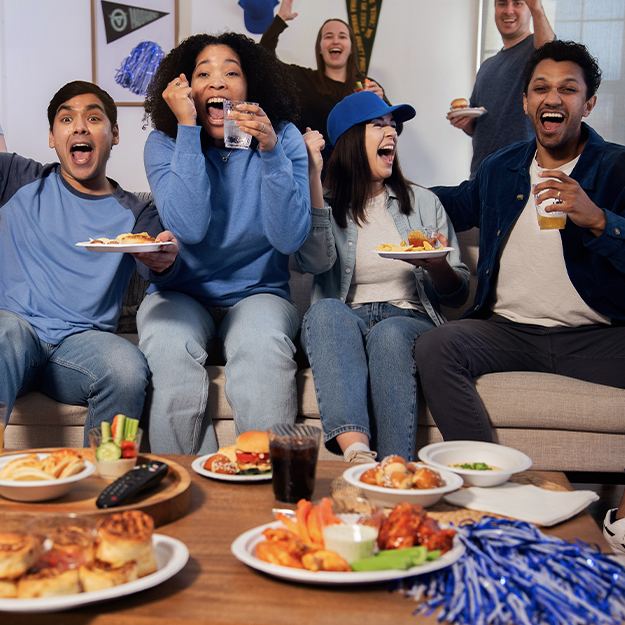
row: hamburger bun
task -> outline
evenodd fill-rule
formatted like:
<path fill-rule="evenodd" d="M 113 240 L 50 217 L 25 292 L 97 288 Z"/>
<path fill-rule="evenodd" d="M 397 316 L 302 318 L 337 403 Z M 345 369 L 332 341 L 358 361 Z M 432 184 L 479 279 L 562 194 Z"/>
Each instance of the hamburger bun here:
<path fill-rule="evenodd" d="M 451 101 L 450 105 L 450 109 L 453 110 L 463 109 L 464 108 L 468 108 L 470 105 L 469 101 L 465 98 L 456 98 Z"/>
<path fill-rule="evenodd" d="M 0 579 L 15 579 L 22 575 L 37 561 L 41 554 L 43 549 L 42 539 L 38 536 L 16 532 L 2 532 L 0 535 Z"/>
<path fill-rule="evenodd" d="M 269 440 L 267 432 L 263 431 L 247 431 L 237 437 L 235 447 L 237 451 L 240 451 L 254 453 L 269 453 Z"/>
<path fill-rule="evenodd" d="M 27 574 L 20 578 L 17 583 L 17 594 L 18 598 L 33 598 L 57 596 L 75 594 L 81 591 L 77 569 L 49 568 L 43 568 L 43 569 Z"/>
<path fill-rule="evenodd" d="M 106 562 L 96 561 L 88 565 L 81 565 L 78 572 L 81 585 L 85 592 L 89 592 L 109 588 L 138 579 L 138 566 L 136 561 L 132 560 L 118 566 L 114 566 Z"/>

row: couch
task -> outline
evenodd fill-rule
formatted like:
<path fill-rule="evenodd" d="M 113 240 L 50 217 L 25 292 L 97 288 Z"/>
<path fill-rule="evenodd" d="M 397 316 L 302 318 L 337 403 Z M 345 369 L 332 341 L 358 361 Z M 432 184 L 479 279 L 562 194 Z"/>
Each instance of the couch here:
<path fill-rule="evenodd" d="M 498 442 L 521 449 L 532 458 L 536 469 L 576 471 L 621 472 L 625 465 L 625 391 L 556 375 L 527 372 L 509 372 L 484 375 L 477 379 L 477 388 L 489 413 Z M 13 449 L 53 446 L 81 446 L 86 408 L 58 403 L 38 392 L 31 392 L 18 399 L 5 434 L 5 447 Z M 210 379 L 208 410 L 214 421 L 220 445 L 232 444 L 235 436 L 231 410 L 224 393 L 224 368 L 215 363 L 207 367 Z M 299 421 L 319 425 L 319 416 L 311 370 L 304 366 L 298 371 Z M 291 280 L 292 297 L 302 315 L 309 303 L 311 276 L 302 275 L 293 270 Z M 419 447 L 442 439 L 422 400 L 416 446 Z M 459 234 L 463 258 L 474 276 L 477 260 L 477 230 Z M 127 318 L 132 316 L 138 304 L 127 299 Z M 131 340 L 137 340 L 130 328 L 122 326 L 119 331 Z M 459 316 L 459 311 L 445 311 L 450 318 Z M 320 457 L 331 458 L 331 454 L 323 449 Z"/>

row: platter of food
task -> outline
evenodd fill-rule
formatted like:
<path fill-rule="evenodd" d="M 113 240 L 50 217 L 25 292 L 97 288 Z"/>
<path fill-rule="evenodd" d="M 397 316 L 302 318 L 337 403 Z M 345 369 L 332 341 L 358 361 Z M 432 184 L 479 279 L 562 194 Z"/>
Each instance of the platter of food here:
<path fill-rule="evenodd" d="M 263 431 L 247 431 L 238 436 L 234 445 L 221 448 L 215 453 L 200 456 L 193 461 L 192 469 L 200 475 L 221 481 L 244 482 L 254 482 L 272 480 L 272 474 L 269 456 L 269 441 L 267 433 Z"/>
<path fill-rule="evenodd" d="M 348 483 L 362 490 L 366 498 L 375 505 L 383 506 L 392 506 L 401 502 L 406 502 L 420 505 L 425 507 L 433 505 L 445 495 L 460 488 L 463 484 L 462 478 L 450 470 L 429 467 L 422 463 L 409 462 L 400 456 L 388 456 L 378 463 L 372 463 L 357 465 L 349 468 L 344 472 L 343 477 Z"/>
<path fill-rule="evenodd" d="M 65 495 L 79 482 L 89 477 L 96 470 L 93 463 L 83 458 L 82 453 L 69 449 L 61 449 L 50 453 L 30 453 L 8 454 L 0 457 L 0 496 L 19 502 L 32 502 L 56 499 Z"/>
<path fill-rule="evenodd" d="M 123 233 L 114 238 L 103 237 L 90 239 L 86 241 L 75 243 L 77 247 L 85 248 L 89 251 L 102 252 L 135 253 L 155 252 L 175 245 L 173 241 L 162 242 L 151 236 L 146 232 L 140 233 Z"/>
<path fill-rule="evenodd" d="M 147 515 L 138 511 L 127 511 L 102 518 L 92 527 L 69 518 L 52 521 L 46 535 L 24 531 L 0 532 L 0 546 L 9 545 L 10 549 L 0 550 L 0 611 L 33 613 L 58 611 L 129 595 L 155 586 L 172 577 L 184 567 L 189 557 L 188 548 L 179 540 L 153 533 L 153 520 Z"/>
<path fill-rule="evenodd" d="M 303 500 L 298 503 L 295 520 L 289 520 L 288 517 L 250 529 L 239 536 L 231 545 L 232 554 L 247 566 L 277 578 L 315 585 L 334 585 L 376 583 L 424 574 L 451 565 L 461 557 L 465 549 L 453 530 L 442 528 L 419 507 L 408 504 L 400 504 L 375 529 L 376 540 L 371 540 L 368 532 L 355 532 L 371 545 L 369 554 L 353 547 L 354 543 L 346 540 L 342 543 L 334 536 L 331 545 L 329 529 L 357 527 L 371 531 L 373 526 L 353 524 L 353 515 L 332 515 L 329 500 L 325 499 L 316 505 Z M 417 527 L 427 528 L 428 544 L 416 544 Z M 402 536 L 397 530 L 401 527 L 410 528 L 411 535 Z"/>
<path fill-rule="evenodd" d="M 429 250 L 415 250 L 408 246 L 404 246 L 388 244 L 381 244 L 375 251 L 379 256 L 383 258 L 401 260 L 424 259 L 435 259 L 442 258 L 448 255 L 454 248 L 450 247 L 442 247 Z"/>
<path fill-rule="evenodd" d="M 447 117 L 448 119 L 452 119 L 456 117 L 466 116 L 469 117 L 480 117 L 488 111 L 483 107 L 466 107 L 462 108 L 458 108 L 448 112 Z"/>

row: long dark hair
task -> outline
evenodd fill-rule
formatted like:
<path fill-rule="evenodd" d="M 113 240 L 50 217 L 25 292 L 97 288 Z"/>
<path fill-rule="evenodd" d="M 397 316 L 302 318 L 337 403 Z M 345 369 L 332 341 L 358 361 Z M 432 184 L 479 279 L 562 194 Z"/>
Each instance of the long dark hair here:
<path fill-rule="evenodd" d="M 329 79 L 326 75 L 325 71 L 326 67 L 325 62 L 321 54 L 321 45 L 322 33 L 324 26 L 330 22 L 339 22 L 343 24 L 347 27 L 351 44 L 351 51 L 347 60 L 345 88 L 345 96 L 353 92 L 357 80 L 364 80 L 364 76 L 358 67 L 358 54 L 357 45 L 354 32 L 350 25 L 340 18 L 331 18 L 324 21 L 318 32 L 315 44 L 315 54 L 319 78 L 324 90 L 328 90 L 329 86 Z"/>
<path fill-rule="evenodd" d="M 365 133 L 366 123 L 360 123 L 350 128 L 338 139 L 328 163 L 324 185 L 335 221 L 342 228 L 346 228 L 348 213 L 359 226 L 366 221 L 365 207 L 370 195 L 370 190 L 372 173 L 368 161 L 365 146 Z M 394 160 L 390 177 L 383 182 L 389 187 L 398 199 L 400 212 L 408 216 L 412 210 L 413 193 L 410 187 L 411 183 L 403 176 L 397 156 Z"/>
<path fill-rule="evenodd" d="M 175 139 L 177 131 L 177 120 L 162 95 L 169 82 L 182 73 L 191 81 L 197 57 L 207 45 L 224 45 L 230 47 L 240 58 L 242 69 L 247 82 L 247 100 L 259 103 L 275 127 L 281 121 L 296 122 L 299 116 L 299 106 L 296 96 L 296 88 L 287 70 L 272 54 L 246 36 L 238 33 L 227 32 L 219 35 L 198 34 L 185 39 L 164 58 L 149 85 L 145 101 L 145 118 L 150 120 L 153 127 Z"/>

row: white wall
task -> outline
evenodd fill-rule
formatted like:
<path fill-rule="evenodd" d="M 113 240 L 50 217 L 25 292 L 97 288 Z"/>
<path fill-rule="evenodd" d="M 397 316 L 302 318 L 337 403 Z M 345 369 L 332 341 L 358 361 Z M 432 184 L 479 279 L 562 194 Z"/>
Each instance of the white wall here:
<path fill-rule="evenodd" d="M 391 102 L 409 102 L 417 109 L 417 118 L 407 124 L 400 141 L 400 152 L 403 168 L 408 177 L 422 185 L 453 184 L 465 178 L 468 172 L 471 150 L 470 139 L 447 123 L 445 115 L 451 98 L 470 95 L 474 76 L 478 26 L 478 0 L 384 0 L 369 72 L 382 83 Z M 47 105 L 54 92 L 65 82 L 76 79 L 91 80 L 90 0 L 0 0 L 0 122 L 4 128 L 9 149 L 44 162 L 55 160 L 55 153 L 47 147 Z M 296 9 L 300 15 L 281 37 L 278 53 L 282 60 L 314 67 L 314 41 L 319 25 L 328 17 L 346 17 L 345 0 L 296 0 Z M 113 151 L 108 173 L 127 189 L 146 190 L 147 183 L 143 169 L 142 150 L 148 131 L 142 130 L 143 109 L 136 107 L 119 107 L 121 142 Z M 235 0 L 180 0 L 180 38 L 196 32 L 244 31 L 243 13 Z"/>

